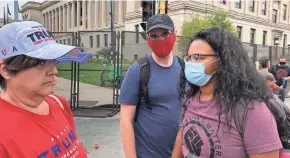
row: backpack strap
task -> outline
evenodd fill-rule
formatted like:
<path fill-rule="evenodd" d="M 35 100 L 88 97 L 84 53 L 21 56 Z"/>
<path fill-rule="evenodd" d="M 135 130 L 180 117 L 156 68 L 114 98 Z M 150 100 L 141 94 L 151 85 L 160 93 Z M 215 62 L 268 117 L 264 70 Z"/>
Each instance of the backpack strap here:
<path fill-rule="evenodd" d="M 148 83 L 150 76 L 150 66 L 149 61 L 147 57 L 142 57 L 144 58 L 137 59 L 138 64 L 139 63 L 140 68 L 139 83 L 140 81 L 139 96 L 139 105 L 141 101 L 144 100 L 147 106 L 151 104 L 150 103 L 148 95 Z"/>
<path fill-rule="evenodd" d="M 136 121 L 139 110 L 141 103 L 145 101 L 147 107 L 151 109 L 148 94 L 148 86 L 147 88 L 149 77 L 150 79 L 150 66 L 149 61 L 147 57 L 143 57 L 136 60 L 139 64 L 140 69 L 139 82 L 139 101 L 136 108 L 135 117 L 135 121 Z"/>
<path fill-rule="evenodd" d="M 178 82 L 177 86 L 178 85 L 177 89 L 179 94 L 180 101 L 182 104 L 183 100 L 180 99 L 184 97 L 182 96 L 184 92 L 182 91 L 185 91 L 185 87 L 186 81 L 184 71 L 185 67 L 185 63 L 184 60 L 183 60 L 179 57 L 177 55 L 177 58 L 181 67 L 180 76 Z"/>

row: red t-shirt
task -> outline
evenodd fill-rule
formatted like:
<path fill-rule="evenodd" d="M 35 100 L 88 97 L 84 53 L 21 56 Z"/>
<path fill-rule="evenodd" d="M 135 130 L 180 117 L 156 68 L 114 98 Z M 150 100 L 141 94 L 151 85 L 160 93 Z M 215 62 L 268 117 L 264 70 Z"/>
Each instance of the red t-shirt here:
<path fill-rule="evenodd" d="M 87 158 L 87 154 L 85 149 L 79 140 L 76 132 L 72 112 L 71 112 L 67 102 L 63 97 L 57 96 L 62 103 L 64 107 L 63 109 L 54 98 L 48 96 L 44 100 L 49 104 L 50 110 L 49 115 L 38 115 L 17 107 L 0 98 L 0 158 L 7 158 L 5 157 L 14 158 Z"/>

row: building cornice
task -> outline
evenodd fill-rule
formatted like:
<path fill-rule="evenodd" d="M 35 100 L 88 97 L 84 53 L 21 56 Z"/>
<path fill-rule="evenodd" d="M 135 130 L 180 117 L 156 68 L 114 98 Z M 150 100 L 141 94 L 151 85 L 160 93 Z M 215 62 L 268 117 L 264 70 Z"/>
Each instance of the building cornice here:
<path fill-rule="evenodd" d="M 30 9 L 39 10 L 41 10 L 41 7 L 42 3 L 35 2 L 31 1 L 26 2 L 23 6 L 22 6 L 20 11 L 18 12 L 22 13 Z"/>
<path fill-rule="evenodd" d="M 50 6 L 52 6 L 52 5 L 57 3 L 61 1 L 44 1 L 42 4 L 41 9 L 44 9 Z"/>
<path fill-rule="evenodd" d="M 127 21 L 134 20 L 142 17 L 142 13 L 139 11 L 135 12 L 131 12 L 126 14 L 124 20 Z"/>
<path fill-rule="evenodd" d="M 217 11 L 222 9 L 222 8 L 208 4 L 203 3 L 195 1 L 194 3 L 191 1 L 174 1 L 170 3 L 169 8 L 169 12 L 173 11 L 177 11 L 184 10 L 184 13 L 186 13 L 186 11 L 192 11 L 200 13 L 206 13 L 211 14 Z M 281 23 L 273 23 L 267 19 L 266 19 L 259 17 L 249 15 L 232 10 L 228 10 L 229 16 L 232 20 L 233 19 L 244 21 L 261 25 L 266 25 L 264 26 L 272 27 L 285 30 L 290 30 L 290 26 L 289 24 Z"/>
<path fill-rule="evenodd" d="M 57 3 L 61 1 L 57 1 L 53 0 L 55 1 L 45 1 L 41 3 L 30 1 L 29 1 L 22 6 L 20 12 L 21 13 L 22 13 L 30 9 L 38 10 L 42 11 L 44 9 Z"/>

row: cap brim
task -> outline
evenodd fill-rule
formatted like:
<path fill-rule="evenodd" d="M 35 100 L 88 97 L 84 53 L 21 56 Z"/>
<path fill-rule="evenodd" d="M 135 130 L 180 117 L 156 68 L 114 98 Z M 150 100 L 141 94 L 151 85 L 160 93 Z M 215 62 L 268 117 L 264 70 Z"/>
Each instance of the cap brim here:
<path fill-rule="evenodd" d="M 161 28 L 169 30 L 173 30 L 174 28 L 167 25 L 162 24 L 158 24 L 156 25 L 155 25 L 149 28 L 146 33 L 147 33 L 152 30 L 157 28 Z"/>
<path fill-rule="evenodd" d="M 56 63 L 67 62 L 72 62 L 85 63 L 88 59 L 92 57 L 92 54 L 88 53 L 81 52 L 80 48 L 74 46 L 66 45 L 55 43 L 51 44 L 50 44 L 43 47 L 34 51 L 27 53 L 24 55 L 31 57 L 44 60 L 55 60 Z"/>

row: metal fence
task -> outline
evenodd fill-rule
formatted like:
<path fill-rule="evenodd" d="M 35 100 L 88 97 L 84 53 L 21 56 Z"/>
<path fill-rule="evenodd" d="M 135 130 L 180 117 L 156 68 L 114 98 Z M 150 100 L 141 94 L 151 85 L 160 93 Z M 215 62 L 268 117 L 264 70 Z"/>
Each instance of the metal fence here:
<path fill-rule="evenodd" d="M 58 32 L 53 34 L 58 43 L 74 45 L 82 48 L 82 51 L 88 52 L 94 54 L 92 59 L 89 60 L 86 64 L 68 63 L 58 65 L 59 75 L 58 73 L 59 80 L 55 92 L 65 96 L 70 101 L 71 107 L 75 115 L 79 116 L 102 117 L 107 117 L 116 114 L 119 110 L 119 91 L 123 77 L 131 64 L 135 62 L 138 58 L 143 57 L 152 52 L 147 43 L 145 34 L 140 32 L 120 31 L 80 31 L 76 33 L 70 32 Z M 270 58 L 272 64 L 276 64 L 280 56 L 284 56 L 290 61 L 290 49 L 272 46 L 259 45 L 248 43 L 243 43 L 244 48 L 253 62 L 257 61 L 260 58 L 266 56 Z M 183 57 L 187 52 L 187 50 L 190 43 L 190 38 L 181 37 L 177 37 L 173 51 L 176 56 Z"/>
<path fill-rule="evenodd" d="M 58 71 L 57 78 L 58 76 L 58 82 L 54 91 L 54 92 L 63 96 L 69 101 L 71 109 L 74 110 L 77 101 L 76 98 L 77 94 L 76 93 L 77 78 L 76 77 L 76 63 L 71 62 L 73 63 L 62 63 L 57 65 Z M 64 44 L 71 45 L 75 46 L 77 44 L 75 42 L 76 36 L 74 32 L 52 32 L 52 34 L 55 39 L 58 43 Z"/>
<path fill-rule="evenodd" d="M 281 56 L 285 57 L 289 62 L 290 58 L 290 50 L 289 48 L 285 48 L 276 46 L 271 46 L 254 44 L 250 43 L 243 43 L 244 48 L 248 54 L 249 57 L 252 58 L 253 62 L 257 61 L 258 60 L 262 57 L 268 57 L 270 60 L 271 64 L 277 64 L 279 59 Z"/>

